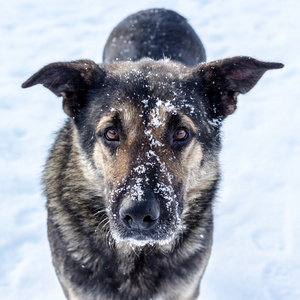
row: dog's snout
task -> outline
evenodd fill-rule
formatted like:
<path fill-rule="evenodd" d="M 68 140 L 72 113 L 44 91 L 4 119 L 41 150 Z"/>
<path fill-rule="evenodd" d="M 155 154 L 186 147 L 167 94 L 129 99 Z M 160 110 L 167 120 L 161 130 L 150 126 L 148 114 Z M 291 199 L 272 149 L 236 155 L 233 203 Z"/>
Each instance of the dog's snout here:
<path fill-rule="evenodd" d="M 152 228 L 158 221 L 160 214 L 160 207 L 158 202 L 153 194 L 146 196 L 143 200 L 138 201 L 134 200 L 129 201 L 122 205 L 119 211 L 120 217 L 123 223 L 127 228 L 132 229 L 147 230 Z"/>

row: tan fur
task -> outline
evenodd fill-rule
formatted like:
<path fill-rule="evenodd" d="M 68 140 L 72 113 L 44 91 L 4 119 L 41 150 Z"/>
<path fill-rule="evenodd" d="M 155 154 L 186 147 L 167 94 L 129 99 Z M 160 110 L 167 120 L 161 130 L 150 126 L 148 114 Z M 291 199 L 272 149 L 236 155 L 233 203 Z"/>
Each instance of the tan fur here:
<path fill-rule="evenodd" d="M 129 158 L 130 150 L 137 137 L 137 133 L 141 125 L 138 118 L 136 117 L 139 112 L 131 106 L 127 105 L 123 105 L 116 108 L 111 109 L 113 112 L 106 116 L 101 119 L 97 126 L 97 130 L 99 131 L 110 126 L 115 113 L 118 113 L 122 119 L 124 127 L 127 133 L 127 137 L 126 143 L 122 144 L 116 155 L 112 156 L 110 154 L 106 147 L 102 143 L 97 143 L 94 152 L 94 160 L 96 164 L 97 168 L 104 168 L 105 180 L 113 185 L 114 188 L 127 177 L 129 172 L 130 164 Z"/>

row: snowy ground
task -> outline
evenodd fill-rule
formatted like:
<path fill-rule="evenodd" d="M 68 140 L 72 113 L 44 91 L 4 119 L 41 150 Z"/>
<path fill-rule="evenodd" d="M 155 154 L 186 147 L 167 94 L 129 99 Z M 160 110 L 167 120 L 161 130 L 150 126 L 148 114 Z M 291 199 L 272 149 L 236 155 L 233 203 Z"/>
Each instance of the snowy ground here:
<path fill-rule="evenodd" d="M 208 61 L 237 55 L 248 55 L 262 60 L 283 62 L 286 66 L 283 70 L 269 71 L 250 93 L 239 98 L 239 107 L 236 113 L 228 118 L 224 127 L 224 145 L 221 158 L 223 178 L 215 211 L 215 233 L 212 255 L 201 287 L 203 300 L 295 300 L 300 299 L 300 136 L 300 73 L 298 69 L 300 65 L 300 2 L 296 0 L 253 0 L 249 1 L 231 0 L 149 0 L 141 1 L 101 0 L 72 1 L 56 0 L 47 1 L 31 0 L 2 0 L 0 6 L 0 140 L 0 233 L 0 299 L 11 300 L 59 300 L 64 298 L 53 269 L 46 234 L 46 214 L 44 206 L 45 200 L 41 195 L 40 174 L 55 132 L 62 124 L 65 117 L 61 108 L 61 101 L 41 86 L 26 90 L 20 88 L 21 83 L 41 67 L 50 62 L 88 58 L 100 62 L 105 41 L 112 28 L 128 14 L 150 7 L 162 7 L 174 9 L 187 17 L 201 38 L 207 50 Z"/>

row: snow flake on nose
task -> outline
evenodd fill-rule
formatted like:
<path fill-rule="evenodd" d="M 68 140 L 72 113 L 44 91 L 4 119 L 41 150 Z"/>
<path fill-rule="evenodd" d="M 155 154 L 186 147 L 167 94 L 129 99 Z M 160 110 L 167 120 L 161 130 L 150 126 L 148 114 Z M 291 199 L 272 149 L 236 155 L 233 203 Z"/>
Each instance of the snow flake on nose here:
<path fill-rule="evenodd" d="M 160 137 L 163 132 L 164 132 L 166 126 L 168 115 L 168 113 L 176 111 L 175 110 L 175 106 L 170 102 L 172 101 L 167 101 L 163 102 L 162 100 L 158 99 L 157 98 L 156 105 L 151 110 L 148 115 L 148 119 L 149 121 L 144 131 L 145 135 L 148 137 L 150 144 L 151 149 L 152 149 L 165 146 L 165 144 L 160 140 L 158 140 L 160 134 Z M 145 105 L 144 106 L 145 109 L 149 107 L 148 100 L 144 100 L 141 102 Z"/>
<path fill-rule="evenodd" d="M 143 200 L 144 192 L 143 188 L 142 187 L 144 181 L 143 179 L 138 177 L 139 178 L 135 178 L 135 183 L 132 187 L 131 190 L 131 196 L 135 201 L 139 201 Z"/>
<path fill-rule="evenodd" d="M 142 165 L 139 165 L 133 169 L 133 172 L 137 174 L 141 175 L 146 173 L 146 168 L 144 164 L 140 164 Z"/>

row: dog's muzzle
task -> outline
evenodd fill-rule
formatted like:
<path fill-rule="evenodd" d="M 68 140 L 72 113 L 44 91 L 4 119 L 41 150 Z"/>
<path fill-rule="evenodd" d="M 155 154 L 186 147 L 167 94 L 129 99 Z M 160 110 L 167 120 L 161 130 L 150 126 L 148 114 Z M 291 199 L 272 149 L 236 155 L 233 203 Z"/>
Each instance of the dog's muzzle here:
<path fill-rule="evenodd" d="M 116 242 L 123 241 L 127 241 L 131 244 L 139 245 L 144 245 L 153 243 L 164 244 L 176 237 L 182 211 L 181 199 L 179 189 L 172 186 L 168 186 L 162 183 L 156 183 L 152 185 L 146 185 L 141 180 L 137 180 L 138 183 L 130 185 L 126 182 L 123 187 L 121 187 L 113 193 L 110 203 L 111 205 L 108 211 L 110 218 L 110 227 L 112 235 Z"/>

